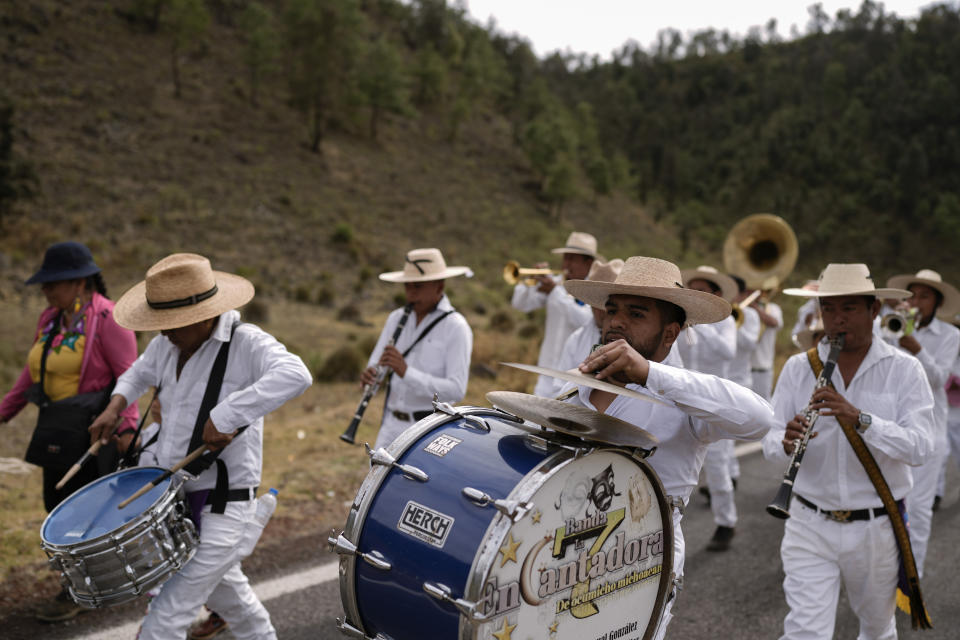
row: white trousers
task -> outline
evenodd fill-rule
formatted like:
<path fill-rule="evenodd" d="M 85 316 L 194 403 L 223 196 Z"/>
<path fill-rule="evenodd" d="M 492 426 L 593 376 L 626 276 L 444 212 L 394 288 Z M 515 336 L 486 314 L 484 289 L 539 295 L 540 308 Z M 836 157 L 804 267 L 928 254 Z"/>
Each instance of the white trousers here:
<path fill-rule="evenodd" d="M 753 370 L 752 375 L 751 389 L 760 396 L 769 401 L 771 398 L 772 393 L 773 373 L 773 369 L 761 370 L 763 371 Z"/>
<path fill-rule="evenodd" d="M 784 592 L 790 610 L 784 622 L 784 632 L 780 640 L 829 640 L 833 638 L 841 582 L 845 588 L 850 604 L 860 623 L 858 640 L 894 640 L 897 636 L 894 617 L 896 588 L 899 564 L 899 553 L 889 518 L 885 516 L 846 523 L 834 522 L 793 499 L 781 546 L 781 556 L 785 573 Z"/>
<path fill-rule="evenodd" d="M 906 506 L 911 544 L 919 576 L 923 576 L 925 558 L 932 525 L 932 507 L 945 454 L 944 450 L 936 450 L 924 464 L 910 468 L 913 479 L 913 486 L 906 497 Z"/>
<path fill-rule="evenodd" d="M 952 423 L 948 422 L 947 429 L 947 436 L 949 444 L 949 451 L 954 460 L 955 464 L 960 465 L 960 423 Z M 945 496 L 946 492 L 945 487 L 945 483 L 946 469 L 949 463 L 949 456 L 944 456 L 941 466 L 936 495 Z"/>
<path fill-rule="evenodd" d="M 414 421 L 402 421 L 396 418 L 390 410 L 386 408 L 381 424 L 374 447 L 376 449 L 389 446 L 401 433 L 414 424 Z"/>
<path fill-rule="evenodd" d="M 160 593 L 150 604 L 139 635 L 140 640 L 183 639 L 200 606 L 205 603 L 227 621 L 234 636 L 240 640 L 276 640 L 276 634 L 268 613 L 251 588 L 242 570 L 238 547 L 245 530 L 255 513 L 255 501 L 228 502 L 224 514 L 211 514 L 207 506 L 202 515 L 201 539 L 194 557 L 177 573 L 163 584 Z"/>
<path fill-rule="evenodd" d="M 685 553 L 685 544 L 680 524 L 682 516 L 678 509 L 673 509 L 674 543 L 674 563 L 673 572 L 677 579 L 682 584 Z M 679 589 L 674 589 L 668 598 L 652 640 L 663 640 L 668 626 L 673 617 L 672 608 L 679 595 Z"/>
<path fill-rule="evenodd" d="M 710 492 L 710 503 L 716 525 L 727 527 L 735 527 L 737 522 L 737 515 L 731 473 L 731 459 L 735 459 L 734 448 L 734 440 L 724 439 L 708 445 L 703 466 L 706 482 Z"/>

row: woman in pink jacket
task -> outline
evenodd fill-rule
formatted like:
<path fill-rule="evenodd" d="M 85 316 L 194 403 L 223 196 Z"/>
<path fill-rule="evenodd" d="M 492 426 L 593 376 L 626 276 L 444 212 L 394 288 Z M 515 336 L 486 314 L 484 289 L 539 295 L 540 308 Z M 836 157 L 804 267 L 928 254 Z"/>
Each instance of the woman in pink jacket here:
<path fill-rule="evenodd" d="M 77 242 L 62 242 L 47 248 L 42 267 L 26 283 L 39 283 L 50 306 L 41 313 L 23 371 L 11 390 L 0 403 L 0 424 L 7 422 L 27 404 L 26 391 L 40 380 L 40 365 L 45 342 L 53 331 L 45 367 L 44 390 L 51 401 L 57 401 L 74 395 L 107 389 L 137 358 L 137 345 L 134 333 L 117 325 L 112 316 L 114 302 L 108 299 L 100 271 L 87 247 Z M 105 473 L 112 472 L 116 457 L 115 447 L 101 449 L 98 463 L 90 462 L 60 491 L 54 487 L 65 472 L 64 468 L 43 468 L 43 492 L 46 510 L 50 511 L 71 493 Z M 59 599 L 37 616 L 46 621 L 62 620 L 75 616 L 77 607 L 64 598 Z M 123 420 L 117 432 L 123 437 L 131 438 L 139 415 L 135 404 L 123 412 Z"/>

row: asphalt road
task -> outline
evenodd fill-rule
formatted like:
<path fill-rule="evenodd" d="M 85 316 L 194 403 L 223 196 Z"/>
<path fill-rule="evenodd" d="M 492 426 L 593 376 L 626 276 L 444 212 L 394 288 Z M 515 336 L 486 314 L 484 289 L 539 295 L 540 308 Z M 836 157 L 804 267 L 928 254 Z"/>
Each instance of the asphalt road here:
<path fill-rule="evenodd" d="M 695 496 L 683 519 L 687 548 L 685 587 L 677 603 L 668 637 L 691 640 L 725 638 L 749 640 L 777 638 L 786 610 L 781 585 L 783 576 L 779 559 L 779 544 L 782 534 L 782 522 L 766 514 L 764 508 L 776 492 L 783 469 L 765 462 L 757 452 L 741 458 L 742 473 L 737 496 L 740 519 L 731 551 L 715 554 L 703 550 L 714 529 L 710 512 L 701 496 Z M 287 568 L 286 575 L 251 576 L 256 587 L 271 590 L 265 601 L 281 640 L 330 640 L 344 638 L 334 627 L 334 618 L 341 615 L 339 589 L 332 566 L 325 566 L 333 558 L 318 546 L 302 549 L 302 560 Z M 960 473 L 951 467 L 944 504 L 935 516 L 923 588 L 935 629 L 921 633 L 912 631 L 905 615 L 897 614 L 900 638 L 917 637 L 926 640 L 951 640 L 960 637 L 960 587 L 954 578 L 960 568 L 960 547 L 957 533 L 960 523 Z M 36 640 L 133 638 L 144 604 L 138 603 L 84 614 L 71 623 L 43 626 L 24 616 L 7 620 L 0 637 L 12 640 Z M 837 616 L 836 638 L 856 638 L 858 623 L 842 595 Z M 318 577 L 327 579 L 306 587 L 296 581 L 315 582 Z M 217 637 L 232 640 L 229 632 Z"/>

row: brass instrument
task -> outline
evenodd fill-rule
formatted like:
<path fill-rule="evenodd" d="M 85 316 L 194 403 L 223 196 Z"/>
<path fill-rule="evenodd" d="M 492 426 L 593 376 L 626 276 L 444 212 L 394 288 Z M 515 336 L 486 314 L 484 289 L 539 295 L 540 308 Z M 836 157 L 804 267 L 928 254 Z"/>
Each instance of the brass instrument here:
<path fill-rule="evenodd" d="M 790 518 L 789 507 L 791 501 L 794 482 L 816 422 L 820 413 L 809 403 L 803 413 L 807 426 L 801 437 L 794 441 L 794 448 L 780 487 L 772 503 L 766 507 L 767 513 L 781 519 Z M 830 339 L 830 349 L 827 361 L 824 366 L 822 371 L 816 382 L 815 391 L 831 384 L 831 380 L 836 364 L 837 357 L 842 349 L 845 336 L 841 334 Z"/>
<path fill-rule="evenodd" d="M 724 242 L 723 255 L 724 266 L 727 273 L 735 274 L 743 278 L 748 288 L 769 291 L 777 288 L 793 270 L 798 256 L 798 243 L 795 235 L 788 223 L 778 216 L 770 214 L 754 214 L 741 219 L 729 232 Z"/>
<path fill-rule="evenodd" d="M 508 261 L 504 267 L 503 272 L 503 277 L 506 282 L 511 285 L 515 285 L 521 281 L 528 286 L 533 286 L 536 282 L 536 276 L 547 275 L 561 275 L 563 271 L 544 268 L 521 268 L 518 262 L 514 261 Z"/>
<path fill-rule="evenodd" d="M 744 321 L 744 316 L 743 309 L 748 307 L 761 295 L 762 291 L 758 289 L 755 291 L 742 301 L 738 303 L 732 303 L 732 309 L 731 314 L 734 318 L 737 328 L 741 327 Z"/>
<path fill-rule="evenodd" d="M 881 320 L 881 328 L 885 333 L 897 338 L 911 335 L 915 329 L 919 313 L 917 308 L 911 308 L 907 310 L 898 310 L 884 315 Z"/>

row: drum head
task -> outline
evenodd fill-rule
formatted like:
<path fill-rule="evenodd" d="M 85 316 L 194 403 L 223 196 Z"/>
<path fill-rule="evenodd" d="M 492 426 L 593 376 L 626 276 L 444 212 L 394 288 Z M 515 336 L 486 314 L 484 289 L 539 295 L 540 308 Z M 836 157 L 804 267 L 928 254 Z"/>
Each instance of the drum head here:
<path fill-rule="evenodd" d="M 640 427 L 582 406 L 522 393 L 505 391 L 489 392 L 486 397 L 493 405 L 525 419 L 568 435 L 615 445 L 641 448 L 649 450 L 655 448 L 658 443 L 657 438 Z"/>
<path fill-rule="evenodd" d="M 172 479 L 168 478 L 124 508 L 119 510 L 117 505 L 145 485 L 164 473 L 164 469 L 157 467 L 140 467 L 119 471 L 95 480 L 72 494 L 54 509 L 47 517 L 41 529 L 41 536 L 44 542 L 53 545 L 69 545 L 92 540 L 117 529 L 141 515 L 165 494 Z"/>
<path fill-rule="evenodd" d="M 548 638 L 552 640 L 580 640 L 598 638 L 648 639 L 654 635 L 672 584 L 673 550 L 672 516 L 659 480 L 649 466 L 620 449 L 605 448 L 571 460 L 549 472 L 549 477 L 519 487 L 512 497 L 524 500 L 531 508 L 515 522 L 503 517 L 488 531 L 466 593 L 468 600 L 475 602 L 483 622 L 463 622 L 460 639 L 512 638 Z"/>

